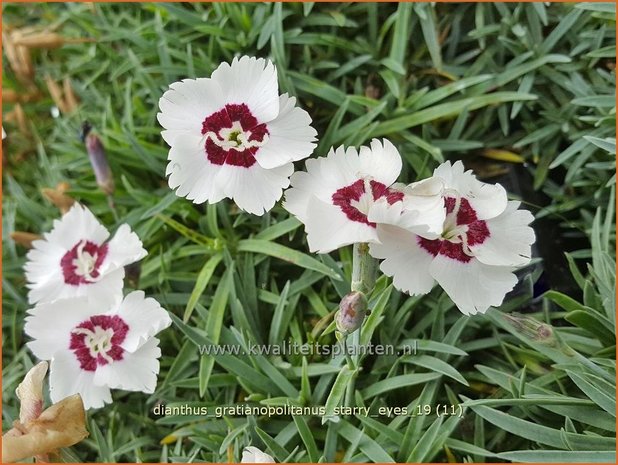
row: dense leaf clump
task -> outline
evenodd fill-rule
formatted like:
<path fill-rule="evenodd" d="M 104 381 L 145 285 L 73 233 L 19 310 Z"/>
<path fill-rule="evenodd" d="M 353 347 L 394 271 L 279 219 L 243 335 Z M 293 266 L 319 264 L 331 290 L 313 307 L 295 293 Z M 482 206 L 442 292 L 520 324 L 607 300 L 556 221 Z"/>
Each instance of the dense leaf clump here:
<path fill-rule="evenodd" d="M 145 290 L 173 314 L 174 325 L 161 334 L 162 366 L 155 394 L 114 392 L 114 403 L 89 415 L 90 438 L 65 453 L 69 461 L 215 462 L 240 460 L 243 447 L 254 444 L 280 461 L 370 461 L 374 462 L 485 461 L 615 461 L 615 6 L 610 3 L 223 4 L 2 4 L 4 32 L 52 30 L 64 39 L 61 47 L 31 47 L 31 74 L 3 62 L 3 125 L 9 136 L 3 143 L 3 425 L 7 430 L 19 412 L 14 390 L 35 360 L 25 346 L 23 323 L 28 306 L 23 271 L 26 250 L 9 237 L 15 230 L 38 234 L 49 230 L 59 211 L 40 190 L 68 183 L 67 194 L 87 205 L 111 229 L 128 222 L 149 252 L 138 273 L 131 269 L 129 286 Z M 411 353 L 354 356 L 358 371 L 350 371 L 343 355 L 199 354 L 207 345 L 230 344 L 246 349 L 260 343 L 336 344 L 333 315 L 341 298 L 349 292 L 352 247 L 319 256 L 309 254 L 302 225 L 279 205 L 261 218 L 240 212 L 228 200 L 214 205 L 196 205 L 171 193 L 164 177 L 167 153 L 156 118 L 158 100 L 169 84 L 180 79 L 206 76 L 238 54 L 268 57 L 277 65 L 281 92 L 290 92 L 310 114 L 320 139 L 314 156 L 324 156 L 331 146 L 365 144 L 373 137 L 388 137 L 404 156 L 403 182 L 426 178 L 441 161 L 461 159 L 485 181 L 500 182 L 536 216 L 537 243 L 532 264 L 519 272 L 520 284 L 500 308 L 472 317 L 463 316 L 439 288 L 420 298 L 401 294 L 382 276 L 368 301 L 370 313 L 358 337 L 360 342 L 415 348 Z M 103 141 L 115 181 L 114 210 L 97 184 L 78 132 L 87 119 Z M 321 416 L 221 414 L 215 407 L 352 406 L 369 408 L 371 415 L 344 415 L 322 421 Z M 180 407 L 166 416 L 155 414 L 163 407 Z"/>

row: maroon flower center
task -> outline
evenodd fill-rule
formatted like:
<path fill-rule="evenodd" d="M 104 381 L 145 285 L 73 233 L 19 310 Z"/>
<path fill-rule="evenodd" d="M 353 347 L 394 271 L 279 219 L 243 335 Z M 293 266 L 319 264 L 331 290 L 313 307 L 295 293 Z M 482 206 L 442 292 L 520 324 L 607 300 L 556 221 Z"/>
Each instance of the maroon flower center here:
<path fill-rule="evenodd" d="M 246 104 L 227 104 L 224 108 L 205 118 L 202 124 L 202 135 L 206 136 L 205 148 L 207 159 L 212 163 L 218 165 L 226 164 L 248 168 L 256 162 L 255 155 L 261 146 L 268 141 L 269 132 L 265 123 L 261 123 L 254 117 Z"/>
<path fill-rule="evenodd" d="M 360 179 L 345 187 L 338 189 L 332 196 L 332 200 L 334 205 L 339 207 L 344 214 L 351 220 L 365 224 L 375 228 L 376 224 L 368 220 L 367 214 L 373 202 L 383 197 L 391 204 L 403 199 L 403 193 L 390 188 L 377 181 Z"/>
<path fill-rule="evenodd" d="M 89 318 L 81 323 L 72 330 L 69 349 L 73 351 L 82 369 L 86 371 L 95 371 L 97 367 L 118 361 L 123 359 L 124 350 L 120 345 L 126 337 L 129 327 L 123 319 L 116 315 L 112 316 L 106 315 L 97 315 Z"/>
<path fill-rule="evenodd" d="M 63 273 L 65 283 L 77 286 L 81 284 L 90 284 L 96 281 L 99 276 L 99 270 L 108 252 L 108 244 L 99 245 L 85 239 L 79 241 L 72 249 L 65 253 L 61 260 L 61 266 Z"/>
<path fill-rule="evenodd" d="M 490 235 L 486 222 L 478 219 L 475 211 L 466 198 L 461 198 L 458 200 L 452 197 L 446 197 L 445 204 L 447 214 L 444 226 L 444 231 L 441 238 L 433 240 L 426 239 L 419 236 L 417 240 L 420 246 L 435 257 L 439 254 L 453 259 L 463 263 L 467 263 L 473 258 L 472 253 L 469 248 L 471 246 L 482 244 Z"/>

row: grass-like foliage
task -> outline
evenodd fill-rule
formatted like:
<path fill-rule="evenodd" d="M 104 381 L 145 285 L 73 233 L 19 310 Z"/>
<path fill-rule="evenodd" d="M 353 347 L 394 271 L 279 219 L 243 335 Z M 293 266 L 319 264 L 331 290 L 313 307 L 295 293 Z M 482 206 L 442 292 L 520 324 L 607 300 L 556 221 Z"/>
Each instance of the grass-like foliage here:
<path fill-rule="evenodd" d="M 3 59 L 4 127 L 9 134 L 3 145 L 3 427 L 8 428 L 19 413 L 14 389 L 35 361 L 27 349 L 23 326 L 27 304 L 23 268 L 26 250 L 8 237 L 14 230 L 38 233 L 50 230 L 58 211 L 40 191 L 68 181 L 71 196 L 89 206 L 110 230 L 127 221 L 143 241 L 150 255 L 141 262 L 140 286 L 173 314 L 174 325 L 161 334 L 161 371 L 154 395 L 115 391 L 113 404 L 88 413 L 89 438 L 64 454 L 72 461 L 215 462 L 239 459 L 244 446 L 255 445 L 281 462 L 578 461 L 615 461 L 616 406 L 615 401 L 615 6 L 609 3 L 285 4 L 3 4 L 3 28 L 47 28 L 66 38 L 82 38 L 54 49 L 32 48 L 33 75 L 29 84 Z M 423 297 L 409 297 L 396 290 L 381 276 L 368 302 L 371 312 L 359 336 L 361 342 L 416 347 L 414 354 L 357 357 L 358 371 L 349 371 L 343 356 L 200 355 L 197 345 L 274 343 L 336 343 L 332 317 L 342 296 L 349 291 L 352 247 L 318 257 L 308 252 L 302 225 L 279 205 L 261 218 L 241 212 L 228 200 L 212 205 L 196 205 L 171 193 L 164 176 L 168 148 L 160 137 L 157 102 L 170 82 L 203 76 L 238 54 L 270 57 L 278 67 L 280 91 L 292 93 L 310 114 L 321 139 L 314 156 L 324 156 L 332 145 L 360 145 L 375 137 L 389 137 L 404 156 L 404 182 L 428 177 L 440 161 L 461 159 L 485 181 L 500 182 L 536 216 L 537 243 L 533 263 L 519 272 L 520 284 L 501 307 L 473 317 L 464 317 L 438 287 Z M 406 407 L 411 415 L 341 416 L 335 421 L 308 416 L 245 416 L 153 415 L 155 405 L 228 406 L 244 404 L 269 406 L 353 405 L 371 407 Z M 117 220 L 97 185 L 78 131 L 83 120 L 90 121 L 103 140 L 115 179 Z M 61 82 L 67 76 L 80 102 L 76 109 L 52 118 L 49 81 Z M 447 415 L 436 416 L 436 406 L 447 406 Z"/>

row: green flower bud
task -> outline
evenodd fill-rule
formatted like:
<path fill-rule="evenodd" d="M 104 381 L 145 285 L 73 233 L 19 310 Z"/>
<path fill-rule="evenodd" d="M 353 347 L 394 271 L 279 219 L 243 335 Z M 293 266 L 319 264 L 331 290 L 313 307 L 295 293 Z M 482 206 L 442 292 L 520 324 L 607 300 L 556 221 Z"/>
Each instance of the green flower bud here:
<path fill-rule="evenodd" d="M 550 346 L 557 346 L 557 341 L 554 335 L 554 331 L 552 326 L 527 316 L 517 313 L 503 315 L 505 320 L 519 333 L 537 342 Z"/>
<path fill-rule="evenodd" d="M 367 300 L 364 294 L 358 291 L 354 291 L 344 296 L 339 305 L 339 309 L 335 315 L 335 320 L 338 331 L 344 334 L 349 334 L 357 330 L 362 324 L 367 313 L 367 309 L 368 305 Z"/>

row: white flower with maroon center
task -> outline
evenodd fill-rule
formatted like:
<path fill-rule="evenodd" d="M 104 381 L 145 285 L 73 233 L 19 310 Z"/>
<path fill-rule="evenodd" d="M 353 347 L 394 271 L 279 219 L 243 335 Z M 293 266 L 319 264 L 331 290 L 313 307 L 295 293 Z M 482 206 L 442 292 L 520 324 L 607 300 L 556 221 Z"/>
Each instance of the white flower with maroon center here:
<path fill-rule="evenodd" d="M 30 303 L 50 301 L 60 298 L 87 296 L 93 300 L 114 301 L 122 296 L 124 266 L 135 262 L 147 255 L 140 240 L 127 224 L 121 225 L 112 239 L 108 240 L 110 235 L 106 228 L 99 223 L 90 210 L 76 203 L 61 219 L 55 221 L 51 232 L 44 234 L 44 239 L 33 242 L 33 249 L 27 253 L 27 262 L 24 267 L 28 283 Z"/>
<path fill-rule="evenodd" d="M 359 149 L 339 147 L 330 151 L 327 157 L 307 160 L 306 164 L 307 172 L 296 172 L 291 179 L 292 188 L 286 191 L 284 207 L 305 224 L 309 247 L 312 252 L 326 253 L 349 244 L 377 241 L 376 223 L 370 220 L 371 211 L 376 203 L 383 202 L 389 205 L 395 204 L 404 199 L 404 193 L 392 185 L 400 173 L 402 165 L 401 156 L 391 142 L 385 139 L 381 142 L 375 138 L 368 147 L 364 146 Z"/>
<path fill-rule="evenodd" d="M 534 231 L 527 225 L 535 219 L 529 211 L 517 209 L 521 203 L 507 200 L 506 192 L 500 184 L 492 185 L 478 181 L 471 171 L 464 171 L 463 163 L 459 161 L 452 165 L 448 161 L 434 170 L 434 177 L 444 180 L 444 203 L 446 214 L 441 235 L 437 237 L 412 231 L 394 214 L 384 211 L 379 216 L 384 222 L 378 226 L 379 243 L 370 245 L 370 254 L 376 258 L 384 260 L 379 267 L 385 274 L 393 277 L 393 283 L 396 288 L 414 295 L 429 293 L 436 281 L 464 314 L 484 313 L 491 306 L 501 306 L 505 295 L 516 285 L 515 268 L 528 264 L 531 257 L 531 245 L 535 240 Z M 385 211 L 393 208 L 389 206 L 382 206 Z M 389 223 L 386 218 L 394 219 Z"/>
<path fill-rule="evenodd" d="M 231 64 L 223 63 L 213 72 L 211 78 L 188 79 L 172 84 L 159 101 L 158 120 L 165 129 L 161 135 L 170 146 L 169 163 L 166 172 L 170 188 L 175 189 L 178 196 L 185 197 L 196 203 L 214 203 L 226 198 L 232 198 L 241 209 L 259 215 L 271 209 L 289 183 L 289 178 L 293 171 L 293 162 L 308 157 L 314 149 L 316 132 L 310 125 L 311 119 L 307 112 L 295 106 L 296 99 L 285 94 L 279 96 L 276 69 L 270 61 L 244 56 L 233 60 Z"/>
<path fill-rule="evenodd" d="M 122 302 L 110 304 L 89 300 L 83 297 L 60 299 L 50 303 L 41 303 L 29 310 L 24 332 L 34 340 L 27 344 L 34 354 L 42 360 L 51 360 L 50 393 L 52 401 L 56 402 L 72 394 L 81 394 L 85 408 L 98 408 L 111 401 L 110 389 L 120 389 L 153 393 L 156 386 L 160 354 L 159 341 L 153 336 L 172 323 L 167 312 L 153 298 L 145 298 L 143 291 L 134 291 L 126 296 Z"/>

